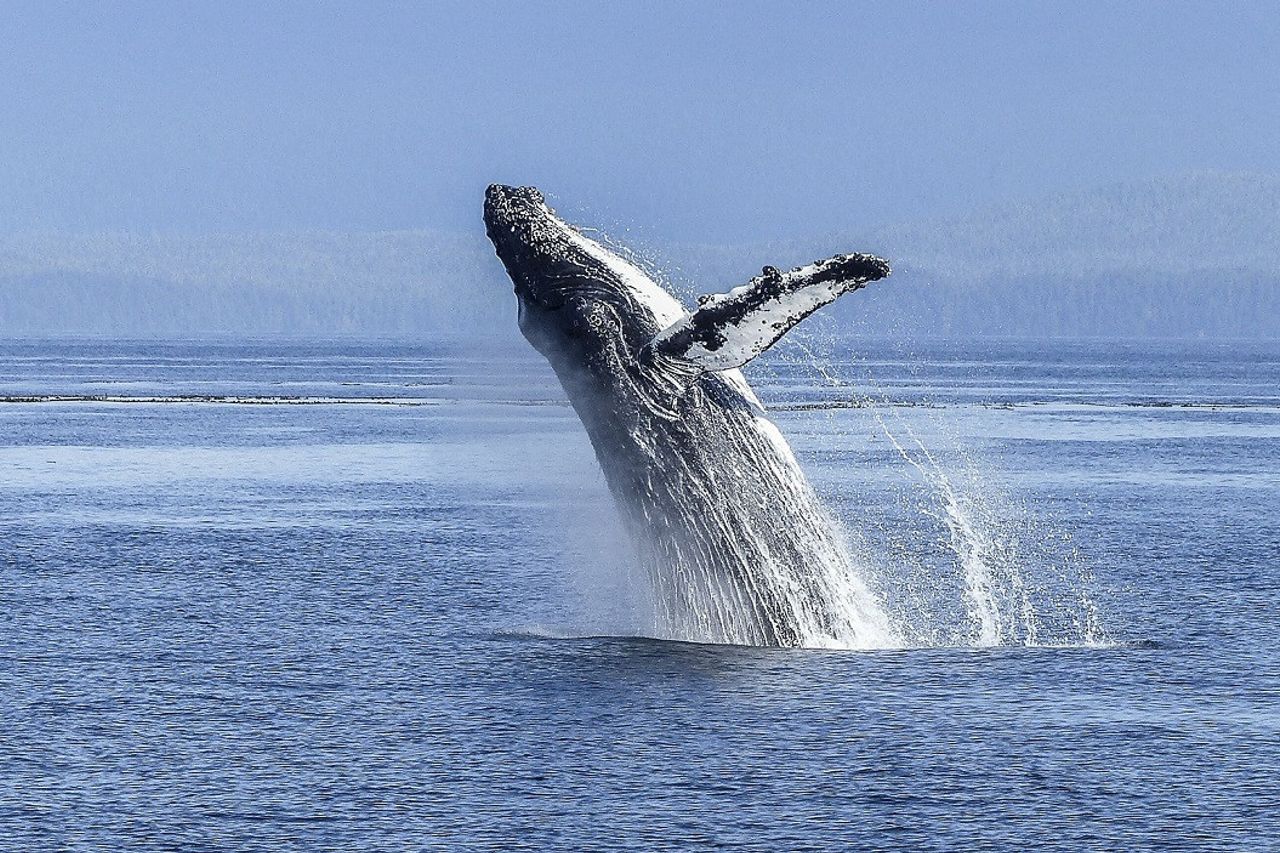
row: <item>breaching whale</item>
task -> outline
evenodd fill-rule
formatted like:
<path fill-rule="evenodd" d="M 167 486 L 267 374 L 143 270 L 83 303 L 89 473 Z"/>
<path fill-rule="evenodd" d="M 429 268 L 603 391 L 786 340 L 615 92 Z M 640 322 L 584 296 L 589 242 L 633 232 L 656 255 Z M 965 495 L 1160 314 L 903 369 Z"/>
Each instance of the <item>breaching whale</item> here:
<path fill-rule="evenodd" d="M 514 285 L 521 333 L 551 364 L 588 435 L 612 495 L 651 579 L 656 606 L 655 629 L 662 636 L 698 641 L 787 646 L 830 645 L 868 647 L 896 644 L 893 629 L 876 599 L 861 578 L 836 524 L 820 505 L 789 446 L 738 369 L 816 309 L 891 272 L 886 261 L 867 253 L 842 255 L 785 271 L 770 267 L 746 284 L 726 293 L 703 297 L 692 312 L 637 266 L 557 217 L 536 188 L 492 185 L 485 194 L 484 219 L 487 232 Z"/>

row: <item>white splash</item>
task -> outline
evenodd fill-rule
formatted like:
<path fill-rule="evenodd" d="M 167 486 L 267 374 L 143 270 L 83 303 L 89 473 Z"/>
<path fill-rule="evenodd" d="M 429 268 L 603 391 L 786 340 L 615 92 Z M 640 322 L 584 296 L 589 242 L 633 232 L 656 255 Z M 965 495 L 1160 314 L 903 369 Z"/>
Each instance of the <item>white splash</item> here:
<path fill-rule="evenodd" d="M 857 397 L 889 444 L 920 480 L 926 496 L 917 505 L 922 515 L 936 523 L 945 533 L 944 543 L 961 579 L 965 626 L 948 625 L 946 601 L 924 595 L 913 611 L 899 610 L 898 630 L 910 644 L 994 646 L 1009 645 L 1109 645 L 1088 588 L 1091 578 L 1078 552 L 1057 553 L 1058 545 L 1069 540 L 1012 503 L 962 450 L 955 453 L 962 460 L 962 487 L 955 475 L 921 439 L 913 428 L 887 399 L 864 396 Z M 851 389 L 851 384 L 839 378 L 799 339 L 792 342 L 807 357 L 805 365 L 833 387 Z M 1054 576 L 1053 583 L 1030 584 L 1024 572 L 1033 566 Z M 921 584 L 941 593 L 946 585 L 936 582 Z M 1046 625 L 1042 611 L 1051 611 L 1055 625 Z M 880 560 L 882 571 L 893 575 L 889 560 Z M 1027 546 L 1039 553 L 1026 553 Z"/>

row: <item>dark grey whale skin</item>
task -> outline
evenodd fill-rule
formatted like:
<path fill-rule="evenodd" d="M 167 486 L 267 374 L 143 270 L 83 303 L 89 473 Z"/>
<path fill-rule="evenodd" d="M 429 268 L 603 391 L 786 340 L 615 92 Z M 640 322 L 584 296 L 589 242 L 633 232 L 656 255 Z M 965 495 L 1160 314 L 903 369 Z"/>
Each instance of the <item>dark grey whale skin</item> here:
<path fill-rule="evenodd" d="M 487 232 L 515 287 L 521 333 L 551 364 L 588 435 L 609 488 L 648 569 L 660 615 L 668 625 L 693 625 L 693 635 L 746 644 L 796 646 L 815 631 L 832 636 L 839 631 L 818 566 L 847 558 L 837 533 L 817 502 L 791 452 L 737 371 L 703 372 L 643 351 L 670 320 L 625 273 L 603 261 L 581 234 L 552 214 L 537 189 L 494 186 L 486 194 L 484 215 Z"/>

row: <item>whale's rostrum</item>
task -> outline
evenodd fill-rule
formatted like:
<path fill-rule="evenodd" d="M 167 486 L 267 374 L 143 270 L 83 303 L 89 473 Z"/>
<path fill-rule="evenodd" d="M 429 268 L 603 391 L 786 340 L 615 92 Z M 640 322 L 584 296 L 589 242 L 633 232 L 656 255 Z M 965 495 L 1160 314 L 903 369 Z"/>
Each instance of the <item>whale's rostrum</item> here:
<path fill-rule="evenodd" d="M 634 264 L 560 219 L 535 188 L 493 185 L 487 190 L 484 213 L 487 232 L 515 287 L 521 332 L 552 366 L 588 434 L 604 476 L 651 581 L 656 605 L 654 631 L 669 638 L 762 645 L 871 647 L 897 644 L 896 634 L 847 549 L 841 531 L 816 498 L 790 448 L 738 370 L 815 309 L 890 273 L 888 263 L 872 255 L 845 255 L 784 271 L 768 267 L 749 283 L 726 293 L 702 298 L 692 312 Z"/>

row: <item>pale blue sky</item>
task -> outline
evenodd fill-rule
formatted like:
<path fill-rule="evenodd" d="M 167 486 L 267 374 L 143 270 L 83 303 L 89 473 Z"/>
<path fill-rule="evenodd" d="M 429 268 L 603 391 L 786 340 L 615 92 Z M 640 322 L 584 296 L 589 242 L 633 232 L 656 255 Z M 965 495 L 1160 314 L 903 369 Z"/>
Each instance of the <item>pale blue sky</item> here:
<path fill-rule="evenodd" d="M 0 229 L 151 229 L 168 230 L 477 228 L 483 186 L 492 181 L 537 183 L 579 216 L 663 239 L 741 241 L 865 227 L 962 211 L 984 203 L 1195 170 L 1280 172 L 1280 4 L 1126 3 L 475 3 L 41 3 L 6 3 L 0 38 Z"/>

